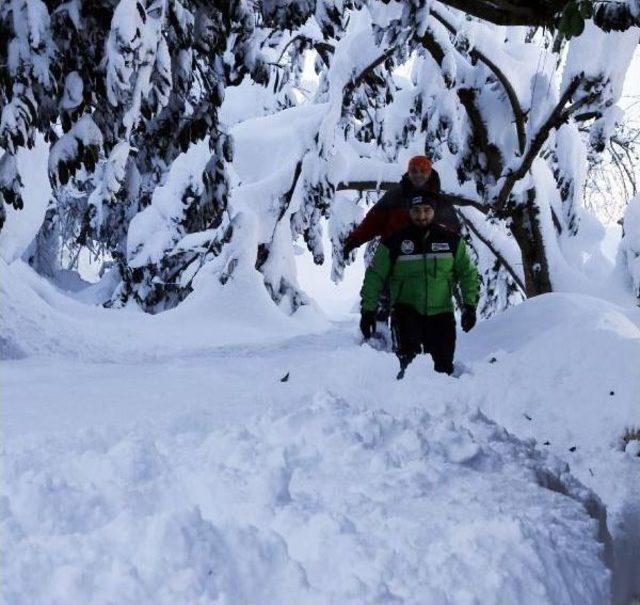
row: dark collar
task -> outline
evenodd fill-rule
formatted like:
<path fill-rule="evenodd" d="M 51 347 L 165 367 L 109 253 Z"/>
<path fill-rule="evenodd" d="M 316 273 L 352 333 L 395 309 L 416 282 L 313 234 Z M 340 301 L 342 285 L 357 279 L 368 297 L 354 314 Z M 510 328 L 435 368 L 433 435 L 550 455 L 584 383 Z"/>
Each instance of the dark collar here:
<path fill-rule="evenodd" d="M 426 229 L 419 227 L 415 224 L 411 223 L 407 230 L 407 235 L 409 235 L 413 238 L 420 239 L 425 239 L 431 232 L 433 227 L 433 223 L 426 228 Z"/>

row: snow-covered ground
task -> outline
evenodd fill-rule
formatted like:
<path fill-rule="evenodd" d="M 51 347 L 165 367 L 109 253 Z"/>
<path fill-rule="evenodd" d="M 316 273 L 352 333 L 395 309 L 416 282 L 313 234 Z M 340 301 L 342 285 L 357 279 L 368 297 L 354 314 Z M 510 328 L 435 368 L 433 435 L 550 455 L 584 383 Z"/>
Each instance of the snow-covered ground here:
<path fill-rule="evenodd" d="M 640 552 L 639 441 L 624 442 L 624 435 L 640 427 L 640 314 L 591 297 L 558 293 L 531 300 L 459 336 L 458 363 L 466 372 L 458 379 L 435 374 L 425 358 L 414 362 L 403 381 L 397 382 L 394 356 L 361 344 L 354 319 L 329 322 L 313 309 L 293 321 L 260 300 L 249 300 L 242 309 L 236 292 L 207 306 L 212 293 L 204 287 L 174 311 L 152 317 L 126 310 L 110 311 L 89 307 L 60 293 L 19 261 L 1 267 L 3 484 L 0 511 L 3 560 L 1 601 L 8 604 L 315 603 L 466 603 L 553 604 L 624 603 L 640 591 L 637 569 Z M 347 298 L 334 308 L 345 317 Z"/>

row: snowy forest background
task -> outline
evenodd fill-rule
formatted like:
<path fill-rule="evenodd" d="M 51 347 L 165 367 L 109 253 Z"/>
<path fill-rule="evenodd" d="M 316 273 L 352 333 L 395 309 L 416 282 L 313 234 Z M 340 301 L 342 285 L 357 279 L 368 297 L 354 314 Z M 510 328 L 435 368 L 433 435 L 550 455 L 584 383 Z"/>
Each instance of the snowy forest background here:
<path fill-rule="evenodd" d="M 207 274 L 223 286 L 236 270 L 259 272 L 272 299 L 288 314 L 309 302 L 298 281 L 293 260 L 298 240 L 304 243 L 315 263 L 332 262 L 332 280 L 344 275 L 341 247 L 345 236 L 384 187 L 399 177 L 411 154 L 428 153 L 443 176 L 444 198 L 456 204 L 484 274 L 482 314 L 487 317 L 526 297 L 554 290 L 590 291 L 608 277 L 598 253 L 605 223 L 619 220 L 636 191 L 638 142 L 637 109 L 630 100 L 626 118 L 619 101 L 638 40 L 636 4 L 572 1 L 536 22 L 517 13 L 507 28 L 434 2 L 232 2 L 218 7 L 196 2 L 56 2 L 4 1 L 0 15 L 7 59 L 1 65 L 2 100 L 0 190 L 5 206 L 30 214 L 39 231 L 28 247 L 16 243 L 8 258 L 23 256 L 42 275 L 53 278 L 89 257 L 105 280 L 101 303 L 116 308 L 133 302 L 152 314 L 177 306 Z M 628 229 L 618 257 L 617 282 L 639 297 L 638 238 Z M 31 168 L 46 161 L 48 183 Z M 638 213 L 636 201 L 628 205 L 631 224 Z"/>
<path fill-rule="evenodd" d="M 0 601 L 13 604 L 342 603 L 636 605 L 640 596 L 640 483 L 640 194 L 640 0 L 261 0 L 0 0 L 0 381 L 2 404 L 1 550 Z M 423 358 L 397 383 L 393 354 L 362 344 L 356 322 L 365 251 L 343 255 L 344 239 L 382 192 L 401 177 L 410 156 L 431 155 L 442 180 L 441 201 L 454 204 L 482 277 L 479 324 L 468 334 L 458 333 L 458 379 L 436 375 Z"/>

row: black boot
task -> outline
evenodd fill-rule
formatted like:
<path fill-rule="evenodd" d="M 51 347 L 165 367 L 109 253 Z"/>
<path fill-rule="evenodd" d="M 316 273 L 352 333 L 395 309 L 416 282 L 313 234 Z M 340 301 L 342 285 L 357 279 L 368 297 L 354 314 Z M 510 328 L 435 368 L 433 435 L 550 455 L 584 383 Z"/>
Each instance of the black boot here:
<path fill-rule="evenodd" d="M 403 379 L 405 374 L 406 369 L 409 365 L 415 356 L 416 355 L 407 356 L 409 355 L 397 355 L 400 363 L 400 370 L 397 375 L 395 379 L 399 380 Z"/>

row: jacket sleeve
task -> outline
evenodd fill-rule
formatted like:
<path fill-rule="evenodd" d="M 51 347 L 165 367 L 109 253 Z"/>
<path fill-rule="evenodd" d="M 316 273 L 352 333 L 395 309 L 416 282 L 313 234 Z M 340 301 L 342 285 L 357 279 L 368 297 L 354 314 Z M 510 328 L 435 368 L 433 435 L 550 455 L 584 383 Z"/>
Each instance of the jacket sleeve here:
<path fill-rule="evenodd" d="M 368 212 L 361 223 L 357 227 L 352 230 L 347 239 L 355 248 L 373 239 L 382 235 L 385 229 L 387 209 L 386 211 L 386 205 L 390 197 L 390 193 L 388 190 Z"/>
<path fill-rule="evenodd" d="M 384 244 L 380 244 L 377 249 L 372 262 L 366 271 L 363 285 L 360 292 L 361 298 L 361 309 L 365 311 L 374 311 L 377 309 L 379 298 L 386 280 L 389 275 L 392 266 L 390 251 Z"/>
<path fill-rule="evenodd" d="M 460 237 L 456 250 L 454 261 L 454 272 L 461 289 L 463 301 L 465 305 L 477 306 L 479 294 L 479 284 L 480 280 L 476 267 L 469 254 L 464 240 Z"/>

